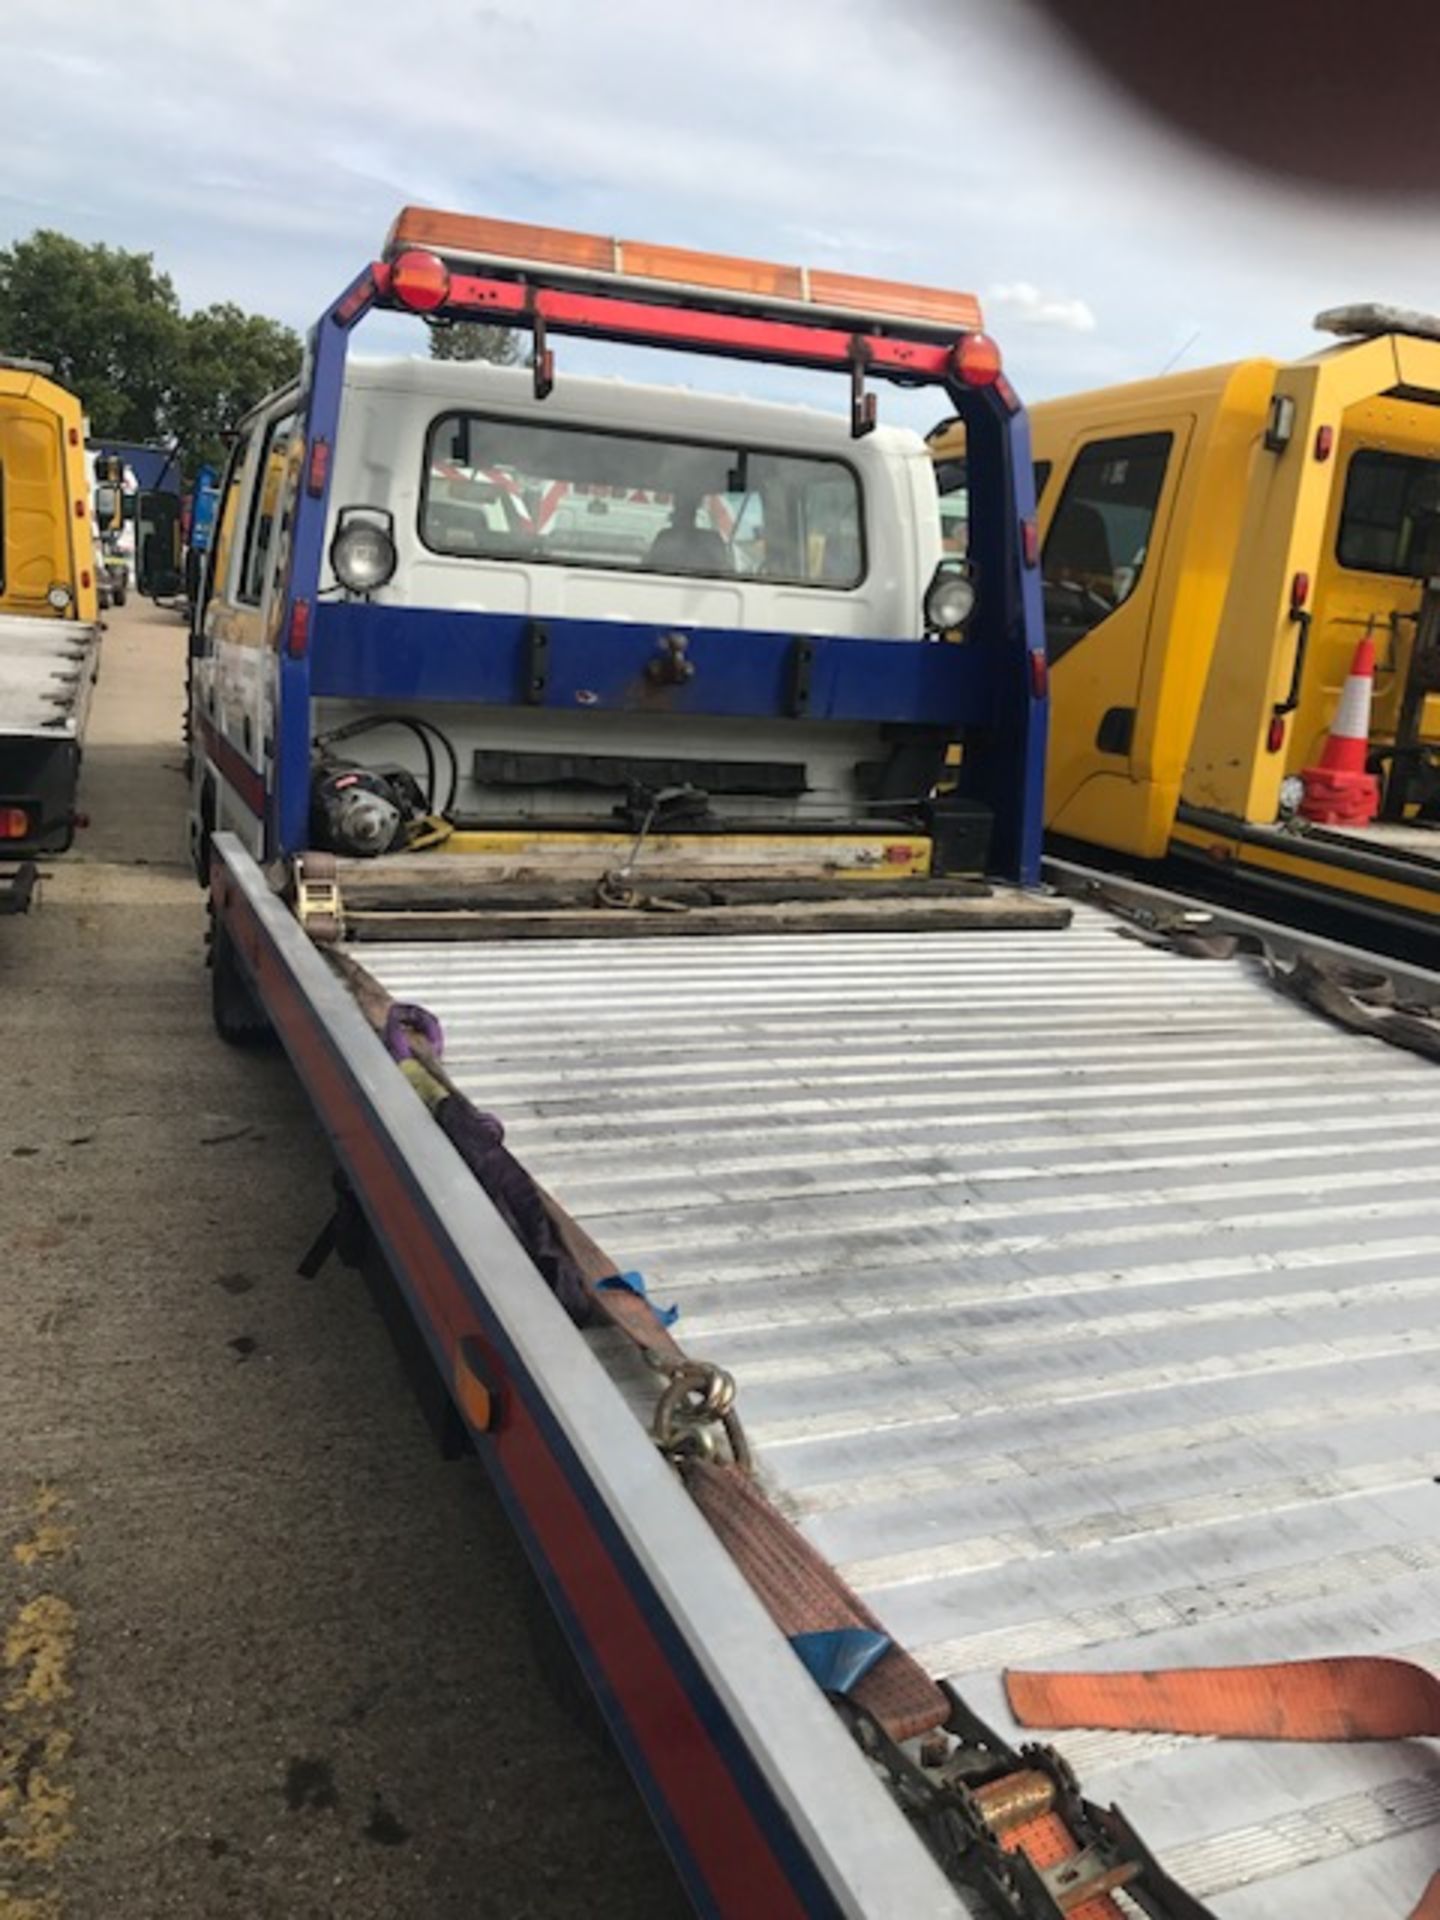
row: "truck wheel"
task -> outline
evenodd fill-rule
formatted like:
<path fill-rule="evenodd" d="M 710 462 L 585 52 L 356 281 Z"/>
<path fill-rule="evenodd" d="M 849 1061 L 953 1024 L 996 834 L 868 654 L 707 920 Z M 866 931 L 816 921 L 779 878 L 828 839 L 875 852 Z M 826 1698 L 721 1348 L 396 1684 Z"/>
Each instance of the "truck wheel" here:
<path fill-rule="evenodd" d="M 228 932 L 214 918 L 212 907 L 209 962 L 211 970 L 212 1014 L 215 1031 L 225 1043 L 234 1047 L 252 1049 L 273 1043 L 274 1032 L 245 975 Z"/>

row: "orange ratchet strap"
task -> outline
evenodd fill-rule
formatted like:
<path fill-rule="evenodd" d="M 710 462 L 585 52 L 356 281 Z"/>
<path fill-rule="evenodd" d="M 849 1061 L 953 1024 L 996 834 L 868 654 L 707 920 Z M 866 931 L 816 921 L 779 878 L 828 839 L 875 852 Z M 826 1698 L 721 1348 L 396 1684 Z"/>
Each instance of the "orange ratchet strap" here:
<path fill-rule="evenodd" d="M 1104 1673 L 1007 1671 L 1004 1678 L 1012 1711 L 1022 1725 L 1052 1729 L 1083 1727 L 1270 1740 L 1319 1741 L 1391 1740 L 1440 1735 L 1440 1679 L 1406 1661 L 1376 1657 L 1345 1657 L 1242 1667 Z"/>
<path fill-rule="evenodd" d="M 1012 1712 L 1020 1725 L 1048 1730 L 1082 1728 L 1285 1741 L 1368 1741 L 1440 1736 L 1440 1680 L 1426 1670 L 1402 1660 L 1365 1655 L 1241 1667 L 1115 1672 L 1005 1672 L 1004 1683 Z M 1410 1920 L 1440 1920 L 1440 1872 L 1432 1878 Z"/>

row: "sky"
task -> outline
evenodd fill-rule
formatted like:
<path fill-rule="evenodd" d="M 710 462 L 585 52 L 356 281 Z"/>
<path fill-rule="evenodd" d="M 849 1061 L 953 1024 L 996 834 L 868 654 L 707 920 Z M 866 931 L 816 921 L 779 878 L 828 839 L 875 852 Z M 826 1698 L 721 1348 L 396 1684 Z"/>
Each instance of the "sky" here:
<path fill-rule="evenodd" d="M 0 70 L 10 76 L 0 128 L 0 243 L 42 226 L 155 254 L 187 307 L 228 299 L 304 328 L 379 245 L 398 206 L 414 202 L 978 291 L 1021 396 L 1035 398 L 1260 352 L 1288 358 L 1316 344 L 1309 322 L 1321 306 L 1374 298 L 1440 312 L 1439 200 L 1398 204 L 1310 194 L 1214 158 L 1162 131 L 1075 59 L 1018 0 L 494 0 L 135 0 L 120 9 L 96 0 L 50 0 L 44 9 L 10 7 L 0 25 Z M 795 377 L 703 365 L 694 382 L 790 393 Z M 362 344 L 410 351 L 413 334 L 389 319 Z M 559 342 L 560 362 L 595 367 L 597 349 Z M 915 399 L 882 400 L 882 417 L 914 418 Z"/>

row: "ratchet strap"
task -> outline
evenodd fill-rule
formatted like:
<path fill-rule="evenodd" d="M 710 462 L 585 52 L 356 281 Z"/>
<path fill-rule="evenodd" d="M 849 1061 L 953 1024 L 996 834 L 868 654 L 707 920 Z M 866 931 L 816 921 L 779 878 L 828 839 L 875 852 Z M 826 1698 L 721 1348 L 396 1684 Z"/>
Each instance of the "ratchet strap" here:
<path fill-rule="evenodd" d="M 660 1368 L 680 1367 L 687 1358 L 669 1331 L 664 1319 L 636 1288 L 611 1285 L 619 1271 L 597 1243 L 503 1147 L 503 1124 L 475 1107 L 444 1067 L 441 1024 L 422 1006 L 395 1001 L 361 964 L 343 950 L 326 947 L 326 956 L 349 988 L 359 1008 L 530 1253 L 567 1310 L 579 1324 L 608 1319 Z"/>
<path fill-rule="evenodd" d="M 829 1563 L 772 1504 L 750 1475 L 711 1461 L 682 1462 L 681 1472 L 691 1496 L 780 1629 L 792 1643 L 802 1637 L 860 1632 L 880 1636 L 879 1657 L 844 1690 L 849 1700 L 875 1717 L 897 1743 L 942 1726 L 951 1711 L 946 1696 L 911 1656 L 892 1641 L 885 1630 Z"/>
<path fill-rule="evenodd" d="M 1377 1657 L 1344 1657 L 1241 1667 L 1104 1673 L 1007 1671 L 1005 1684 L 1012 1711 L 1022 1725 L 1052 1729 L 1083 1727 L 1267 1740 L 1314 1741 L 1396 1740 L 1440 1735 L 1440 1679 L 1407 1661 Z"/>
<path fill-rule="evenodd" d="M 1268 970 L 1275 986 L 1338 1025 L 1431 1059 L 1440 1061 L 1440 1013 L 1434 1005 L 1401 1003 L 1388 976 L 1353 967 L 1325 956 L 1302 952 L 1288 969 L 1272 961 Z"/>
<path fill-rule="evenodd" d="M 1440 1002 L 1402 1001 L 1390 976 L 1317 950 L 1301 950 L 1287 966 L 1254 933 L 1226 931 L 1208 912 L 1173 908 L 1158 910 L 1095 881 L 1084 890 L 1087 899 L 1126 922 L 1122 931 L 1142 943 L 1195 958 L 1229 960 L 1241 952 L 1259 956 L 1271 986 L 1339 1026 L 1440 1062 Z"/>
<path fill-rule="evenodd" d="M 1440 1679 L 1411 1662 L 1363 1655 L 1240 1667 L 1085 1673 L 1006 1671 L 1004 1682 L 1011 1709 L 1020 1725 L 1049 1730 L 1083 1728 L 1281 1741 L 1350 1741 L 1395 1740 L 1440 1736 Z M 1440 1874 L 1434 1874 L 1409 1920 L 1440 1920 Z"/>

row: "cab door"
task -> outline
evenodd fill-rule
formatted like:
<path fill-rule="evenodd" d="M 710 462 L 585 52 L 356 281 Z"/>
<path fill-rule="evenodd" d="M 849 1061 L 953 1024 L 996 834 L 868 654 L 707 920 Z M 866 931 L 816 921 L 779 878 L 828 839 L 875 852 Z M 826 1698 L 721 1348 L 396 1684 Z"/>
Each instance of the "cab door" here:
<path fill-rule="evenodd" d="M 216 825 L 236 831 L 257 855 L 263 847 L 264 799 L 273 731 L 273 634 L 279 561 L 285 545 L 285 523 L 291 492 L 291 466 L 301 441 L 294 399 L 287 396 L 251 429 L 227 481 L 213 568 L 214 588 L 204 613 L 204 673 L 196 672 L 207 703 L 206 716 L 217 773 L 214 810 Z M 231 488 L 237 475 L 238 481 L 232 508 Z"/>
<path fill-rule="evenodd" d="M 1046 821 L 1051 832 L 1155 858 L 1165 844 L 1153 845 L 1141 783 L 1148 719 L 1142 704 L 1147 648 L 1168 643 L 1156 612 L 1162 597 L 1162 563 L 1194 416 L 1174 416 L 1135 427 L 1088 427 L 1073 439 L 1050 482 L 1042 506 L 1042 571 L 1051 678 L 1051 728 L 1047 772 Z"/>

